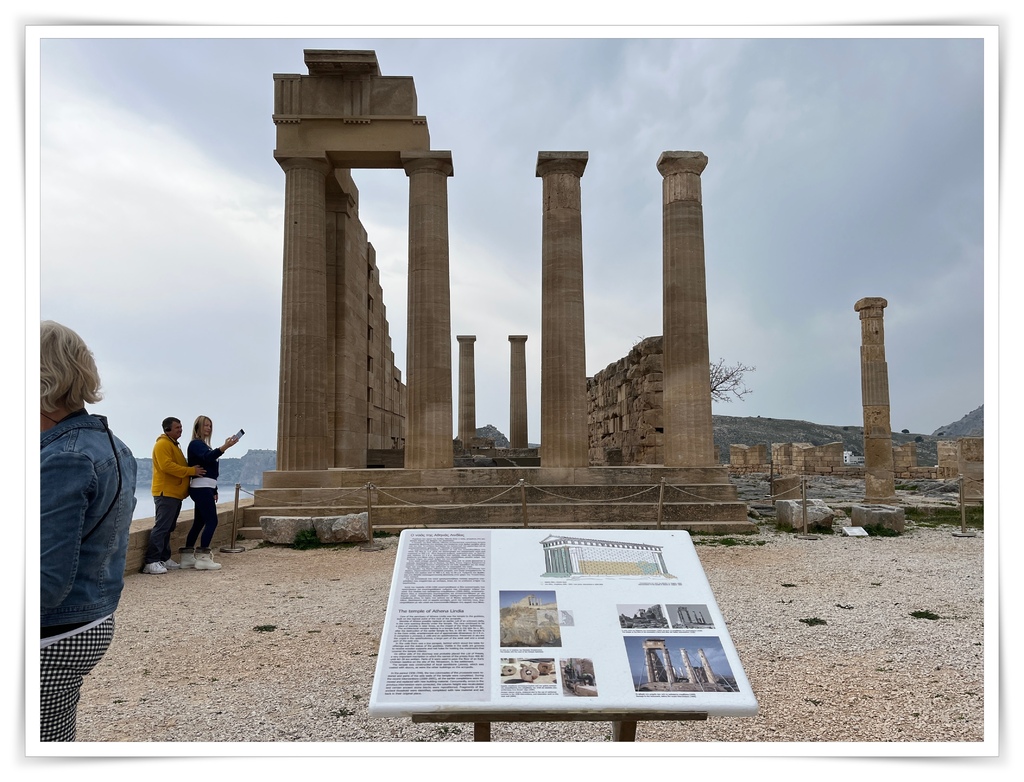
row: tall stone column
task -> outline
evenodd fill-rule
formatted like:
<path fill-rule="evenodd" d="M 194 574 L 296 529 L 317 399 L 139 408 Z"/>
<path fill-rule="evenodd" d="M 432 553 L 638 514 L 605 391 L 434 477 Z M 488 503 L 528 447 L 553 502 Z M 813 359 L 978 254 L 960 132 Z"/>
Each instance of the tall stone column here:
<path fill-rule="evenodd" d="M 865 500 L 870 502 L 895 501 L 894 466 L 890 420 L 890 408 L 887 365 L 885 357 L 883 318 L 887 300 L 880 297 L 866 297 L 856 302 L 853 309 L 860 314 L 862 339 L 861 354 L 861 376 L 864 428 L 865 484 Z"/>
<path fill-rule="evenodd" d="M 536 175 L 543 180 L 542 258 L 541 426 L 541 464 L 545 467 L 587 467 L 589 462 L 584 323 L 584 303 L 580 180 L 588 160 L 588 152 L 542 152 L 538 154 Z"/>
<path fill-rule="evenodd" d="M 449 468 L 453 466 L 452 417 L 451 336 L 447 180 L 453 173 L 451 153 L 440 151 L 402 152 L 402 163 L 409 179 L 409 270 L 408 275 L 407 402 L 405 465 L 407 469 Z"/>
<path fill-rule="evenodd" d="M 508 338 L 510 342 L 510 447 L 514 449 L 523 449 L 528 448 L 527 386 L 525 342 L 529 339 L 527 335 L 510 335 Z"/>
<path fill-rule="evenodd" d="M 326 178 L 332 167 L 324 159 L 295 157 L 278 160 L 286 176 L 280 377 L 278 415 L 277 469 L 285 471 L 326 469 L 328 439 L 326 361 L 327 339 L 326 247 L 325 224 Z"/>
<path fill-rule="evenodd" d="M 476 428 L 475 383 L 475 351 L 474 344 L 477 338 L 472 335 L 461 335 L 457 337 L 459 345 L 459 397 L 458 418 L 459 422 L 458 435 L 465 450 L 470 450 L 472 440 L 475 436 Z"/>
<path fill-rule="evenodd" d="M 666 151 L 658 158 L 657 167 L 663 178 L 663 378 L 664 465 L 678 467 L 702 467 L 715 465 L 712 421 L 702 201 L 700 176 L 707 164 L 707 157 L 702 152 Z"/>

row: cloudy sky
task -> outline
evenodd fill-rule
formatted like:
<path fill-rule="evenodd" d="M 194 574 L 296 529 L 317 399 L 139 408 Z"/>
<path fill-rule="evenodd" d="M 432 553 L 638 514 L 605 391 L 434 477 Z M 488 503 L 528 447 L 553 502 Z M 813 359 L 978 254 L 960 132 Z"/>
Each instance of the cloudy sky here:
<path fill-rule="evenodd" d="M 424 37 L 288 37 L 289 29 L 83 28 L 40 30 L 37 50 L 29 42 L 28 148 L 38 154 L 40 315 L 76 328 L 96 353 L 107 396 L 97 407 L 138 455 L 147 457 L 163 416 L 214 418 L 216 439 L 244 426 L 248 436 L 234 453 L 276 446 L 284 175 L 274 159 L 273 73 L 306 73 L 303 49 L 374 49 L 383 75 L 413 76 L 434 149 L 451 150 L 454 166 L 449 192 L 453 372 L 458 370 L 456 334 L 476 334 L 477 421 L 509 432 L 509 334 L 527 334 L 529 439 L 539 442 L 541 182 L 534 172 L 540 150 L 584 150 L 590 154 L 582 185 L 587 371 L 591 375 L 624 356 L 639 339 L 661 333 L 661 178 L 655 162 L 665 150 L 701 150 L 710 160 L 702 177 L 711 358 L 752 366 L 747 400 L 714 406 L 717 414 L 798 419 L 841 426 L 861 422 L 858 298 L 883 296 L 893 429 L 929 434 L 984 403 L 985 263 L 985 173 L 995 174 L 995 148 L 985 158 L 985 27 L 706 29 L 643 28 L 616 39 L 536 27 L 529 37 L 510 37 L 499 29 L 471 37 Z M 396 361 L 404 371 L 408 180 L 403 171 L 355 171 L 363 222 L 377 253 Z M 30 83 L 38 52 L 38 91 Z"/>

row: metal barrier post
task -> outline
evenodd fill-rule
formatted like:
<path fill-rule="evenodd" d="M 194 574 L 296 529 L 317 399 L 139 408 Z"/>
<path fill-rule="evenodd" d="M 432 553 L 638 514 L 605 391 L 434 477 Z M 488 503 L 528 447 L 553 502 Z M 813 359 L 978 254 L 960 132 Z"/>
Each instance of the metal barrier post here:
<path fill-rule="evenodd" d="M 660 487 L 657 518 L 657 529 L 661 529 L 663 516 L 663 501 L 666 481 L 663 476 L 660 481 Z"/>
<path fill-rule="evenodd" d="M 527 500 L 526 502 L 526 484 L 525 479 L 519 479 L 519 485 L 521 493 L 521 500 L 523 524 L 524 528 L 528 527 Z"/>
<path fill-rule="evenodd" d="M 959 499 L 961 515 L 961 528 L 960 532 L 954 532 L 952 536 L 961 537 L 976 537 L 976 532 L 972 530 L 968 531 L 966 527 L 966 505 L 964 484 L 965 478 L 961 473 L 958 477 L 959 495 Z"/>
<path fill-rule="evenodd" d="M 365 486 L 366 491 L 367 525 L 368 541 L 360 546 L 360 551 L 380 551 L 383 547 L 379 544 L 374 542 L 374 537 L 372 519 L 372 492 L 375 488 L 374 484 L 368 482 Z"/>

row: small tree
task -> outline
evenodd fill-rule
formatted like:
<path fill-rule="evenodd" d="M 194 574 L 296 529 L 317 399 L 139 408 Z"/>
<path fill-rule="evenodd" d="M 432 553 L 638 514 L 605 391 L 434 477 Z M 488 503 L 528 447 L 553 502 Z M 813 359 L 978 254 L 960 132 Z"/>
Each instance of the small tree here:
<path fill-rule="evenodd" d="M 755 367 L 737 363 L 733 365 L 726 365 L 724 359 L 720 358 L 710 365 L 711 395 L 713 401 L 726 402 L 731 402 L 734 397 L 741 400 L 753 390 L 746 388 L 744 380 L 745 373 L 756 371 Z"/>

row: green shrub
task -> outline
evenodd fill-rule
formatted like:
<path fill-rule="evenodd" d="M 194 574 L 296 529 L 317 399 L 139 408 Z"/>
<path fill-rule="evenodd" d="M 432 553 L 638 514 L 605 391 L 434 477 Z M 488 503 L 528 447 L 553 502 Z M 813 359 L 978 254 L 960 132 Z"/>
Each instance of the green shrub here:
<path fill-rule="evenodd" d="M 322 545 L 314 529 L 305 529 L 296 533 L 292 547 L 299 550 L 306 550 L 319 547 Z"/>

